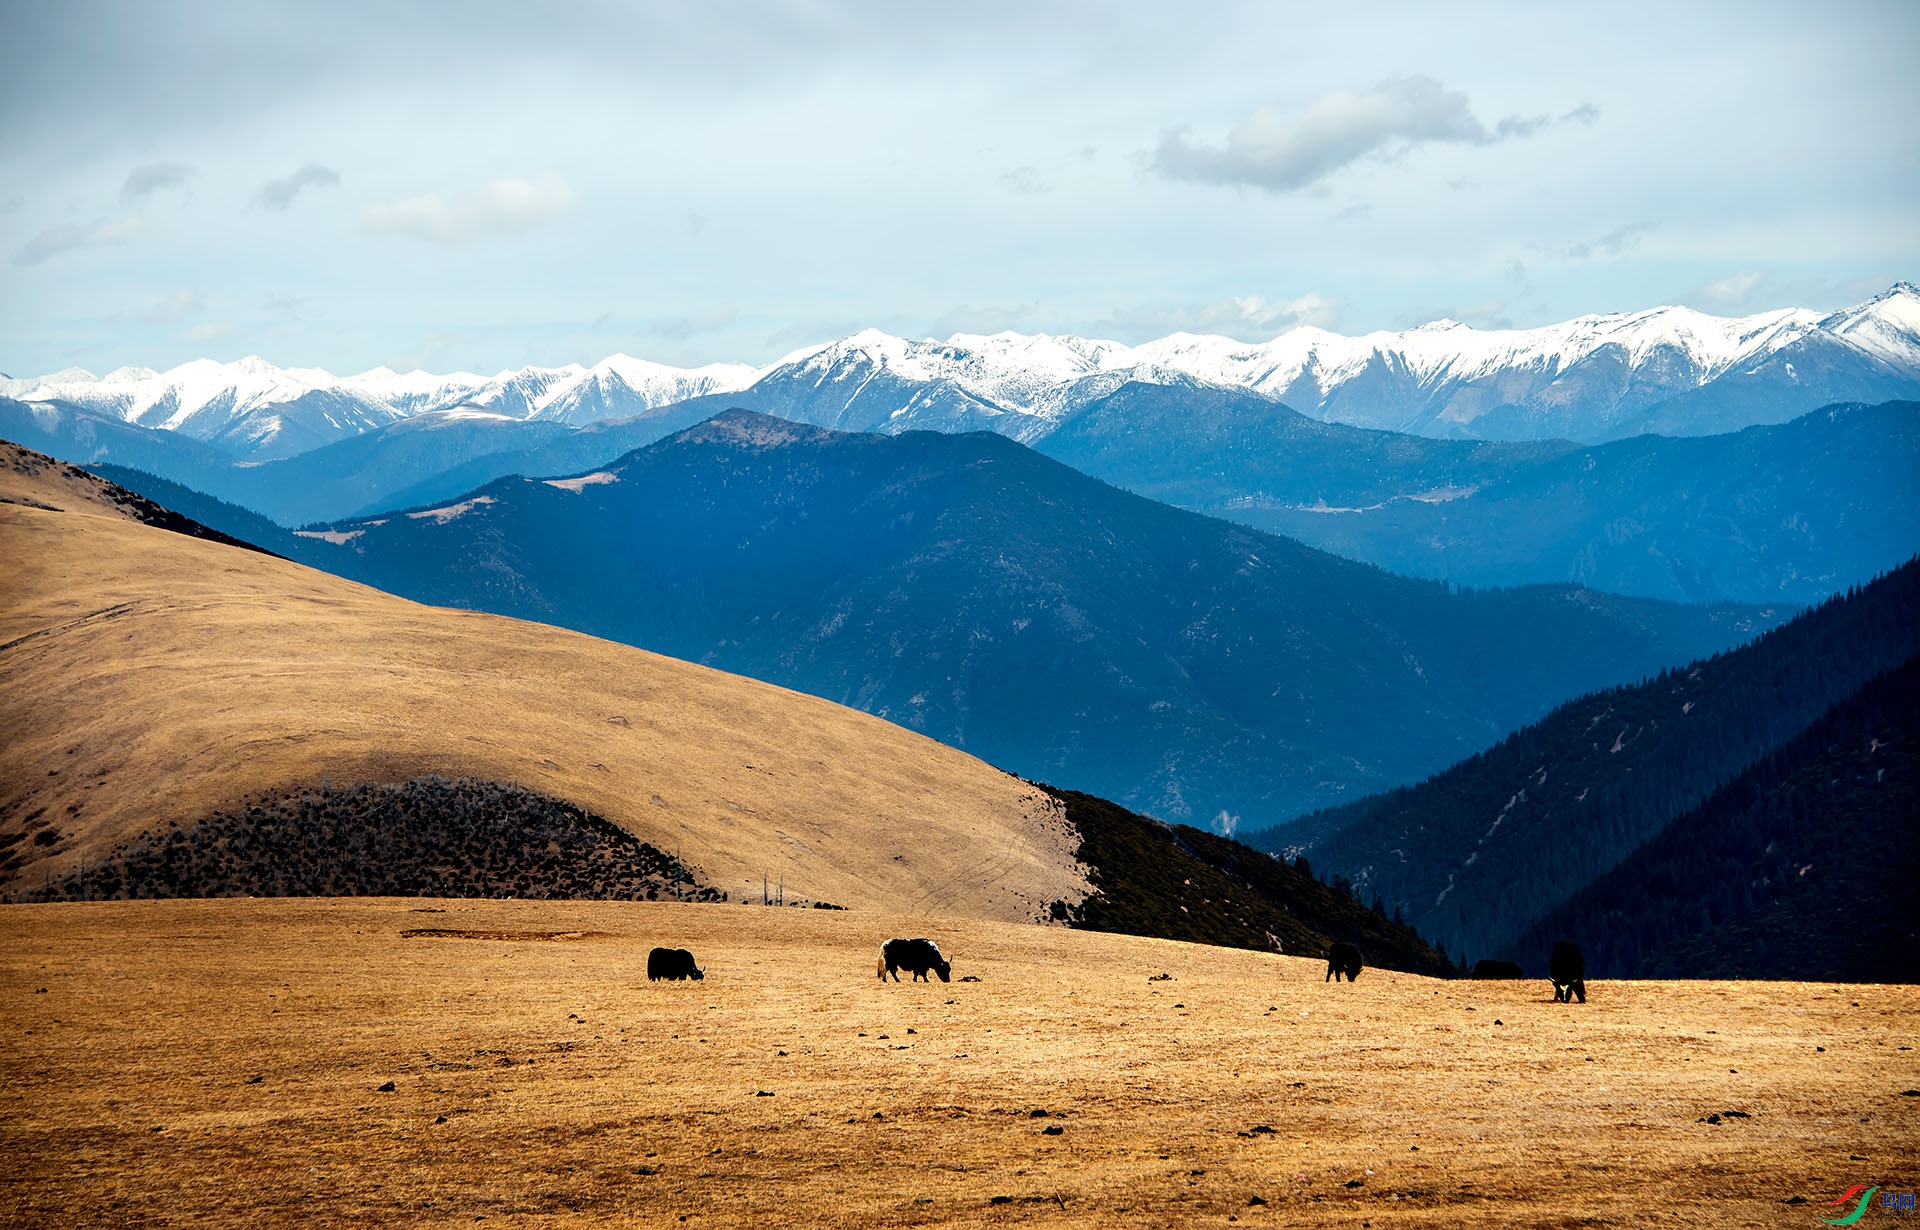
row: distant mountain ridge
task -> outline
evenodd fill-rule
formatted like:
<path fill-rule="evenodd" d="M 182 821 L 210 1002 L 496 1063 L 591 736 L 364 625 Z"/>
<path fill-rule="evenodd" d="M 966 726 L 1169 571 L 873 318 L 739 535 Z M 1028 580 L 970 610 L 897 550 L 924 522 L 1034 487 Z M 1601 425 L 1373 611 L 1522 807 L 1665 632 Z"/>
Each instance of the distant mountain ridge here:
<path fill-rule="evenodd" d="M 426 411 L 475 409 L 514 419 L 580 423 L 639 415 L 698 398 L 727 394 L 730 404 L 844 430 L 992 430 L 1030 443 L 1049 434 L 1081 407 L 1131 380 L 1154 383 L 1180 378 L 1256 393 L 1320 420 L 1439 437 L 1597 441 L 1648 432 L 1704 434 L 1781 421 L 1830 402 L 1920 398 L 1920 290 L 1904 281 L 1859 306 L 1830 313 L 1790 309 L 1726 319 L 1679 307 L 1584 317 L 1534 330 L 1479 330 L 1452 320 L 1353 338 L 1306 326 L 1259 344 L 1180 333 L 1138 346 L 1069 336 L 956 334 L 943 342 L 907 340 L 871 330 L 796 352 L 764 368 L 729 363 L 682 370 L 616 354 L 590 367 L 525 368 L 488 377 L 376 370 L 344 378 L 314 369 L 279 369 L 254 356 L 229 365 L 201 359 L 164 373 L 124 367 L 102 378 L 74 369 L 39 378 L 0 381 L 0 395 L 175 430 L 252 460 L 284 457 Z"/>
<path fill-rule="evenodd" d="M 1585 447 L 1565 441 L 1505 442 L 1439 440 L 1318 423 L 1249 394 L 1206 387 L 1131 383 L 1090 405 L 1035 447 L 1083 472 L 1160 501 L 1247 524 L 1400 573 L 1477 586 L 1575 582 L 1611 592 L 1686 601 L 1818 602 L 1920 553 L 1920 402 L 1828 406 L 1781 424 L 1704 437 L 1638 436 Z"/>
<path fill-rule="evenodd" d="M 1612 593 L 1674 600 L 1817 603 L 1920 552 L 1920 402 L 1829 406 L 1784 424 L 1707 437 L 1643 436 L 1586 447 L 1563 441 L 1505 442 L 1442 440 L 1315 422 L 1259 395 L 1183 379 L 1162 384 L 1124 383 L 1035 445 L 1039 451 L 1096 478 L 1160 501 L 1241 523 L 1406 575 L 1477 586 L 1575 582 Z M 135 470 L 297 526 L 444 502 L 508 474 L 542 477 L 585 473 L 699 421 L 710 400 L 679 403 L 645 416 L 573 426 L 462 411 L 431 411 L 289 458 L 246 464 L 190 438 L 50 405 L 0 399 L 0 436 L 145 488 Z M 165 503 L 194 499 L 171 489 L 146 493 Z"/>
<path fill-rule="evenodd" d="M 1124 493 L 990 433 L 845 434 L 737 410 L 573 479 L 501 479 L 444 503 L 307 530 L 298 559 L 418 600 L 538 619 L 793 687 L 880 715 L 1014 770 L 1175 820 L 1271 819 L 1440 768 L 1576 693 L 1735 644 L 1790 614 L 1785 608 L 1682 607 L 1564 587 L 1458 594 Z"/>

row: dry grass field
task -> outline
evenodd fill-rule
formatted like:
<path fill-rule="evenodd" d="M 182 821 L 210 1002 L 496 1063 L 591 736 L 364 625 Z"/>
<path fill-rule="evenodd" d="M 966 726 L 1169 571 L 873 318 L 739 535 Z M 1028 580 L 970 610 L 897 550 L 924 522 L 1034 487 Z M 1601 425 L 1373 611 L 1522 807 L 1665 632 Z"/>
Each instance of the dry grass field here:
<path fill-rule="evenodd" d="M 189 823 L 258 792 L 438 774 L 518 783 L 599 814 L 693 867 L 701 882 L 740 898 L 759 894 L 763 876 L 785 884 L 787 898 L 1011 920 L 1035 919 L 1057 898 L 1077 903 L 1088 891 L 1073 835 L 1052 800 L 992 766 L 880 719 L 794 692 L 540 624 L 419 605 L 286 561 L 131 521 L 101 481 L 0 442 L 0 840 L 11 836 L 0 890 L 41 884 L 139 835 Z"/>
<path fill-rule="evenodd" d="M 1819 1226 L 1824 1202 L 1858 1182 L 1912 1191 L 1920 1176 L 1920 1052 L 1913 1051 L 1920 988 L 1795 984 L 1593 984 L 1587 1005 L 1555 1005 L 1545 983 L 1441 982 L 1369 969 L 1355 985 L 1325 984 L 1320 963 L 1265 954 L 945 917 L 676 904 L 284 899 L 35 905 L 0 908 L 0 1221 L 16 1225 L 874 1225 Z M 878 943 L 894 933 L 934 936 L 953 959 L 955 983 L 879 983 L 874 972 Z M 708 973 L 704 983 L 647 983 L 644 954 L 656 943 L 691 947 Z"/>

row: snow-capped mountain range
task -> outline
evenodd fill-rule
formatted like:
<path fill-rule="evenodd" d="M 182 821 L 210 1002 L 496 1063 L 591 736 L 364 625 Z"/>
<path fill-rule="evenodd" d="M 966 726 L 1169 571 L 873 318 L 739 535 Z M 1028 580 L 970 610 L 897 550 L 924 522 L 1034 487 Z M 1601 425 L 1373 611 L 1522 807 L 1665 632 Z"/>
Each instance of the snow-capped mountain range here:
<path fill-rule="evenodd" d="M 1086 404 L 1130 381 L 1199 384 L 1252 391 L 1319 420 L 1439 437 L 1600 441 L 1648 431 L 1692 436 L 1781 421 L 1829 402 L 1920 398 L 1920 289 L 1904 281 L 1859 306 L 1828 314 L 1795 308 L 1729 319 L 1678 307 L 1587 317 L 1529 330 L 1482 330 L 1445 319 L 1407 331 L 1350 337 L 1307 326 L 1255 345 L 1217 336 L 1174 335 L 1138 346 L 1074 337 L 1007 333 L 912 341 L 871 330 L 795 352 L 763 368 L 731 363 L 683 370 L 617 354 L 590 367 L 524 368 L 490 377 L 376 370 L 341 378 L 316 369 L 280 369 L 256 357 L 225 364 L 199 359 L 163 373 L 126 367 L 99 378 L 80 370 L 0 383 L 0 395 L 181 432 L 248 460 L 282 457 L 417 416 L 587 423 L 652 414 L 685 402 L 741 406 L 823 426 L 875 431 L 990 429 L 1028 442 L 1044 437 Z"/>

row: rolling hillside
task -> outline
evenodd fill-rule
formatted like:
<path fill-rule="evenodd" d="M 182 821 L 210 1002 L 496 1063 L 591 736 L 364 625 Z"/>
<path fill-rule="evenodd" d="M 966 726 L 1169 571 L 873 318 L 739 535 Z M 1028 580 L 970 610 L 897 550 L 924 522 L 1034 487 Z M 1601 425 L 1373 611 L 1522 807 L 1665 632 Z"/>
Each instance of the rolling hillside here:
<path fill-rule="evenodd" d="M 1920 561 L 1912 561 L 1866 587 L 1830 601 L 1747 646 L 1639 684 L 1585 696 L 1427 781 L 1303 818 L 1294 824 L 1249 835 L 1249 843 L 1279 854 L 1308 853 L 1316 870 L 1349 877 L 1364 900 L 1377 896 L 1454 956 L 1492 956 L 1513 944 L 1532 924 L 1617 865 L 1681 816 L 1882 674 L 1920 652 Z M 1702 883 L 1678 909 L 1709 897 L 1714 886 Z"/>
<path fill-rule="evenodd" d="M 1373 965 L 1432 974 L 1449 971 L 1419 936 L 1243 845 L 1133 815 L 1095 798 L 1034 787 L 898 727 L 809 697 L 538 625 L 416 606 L 266 555 L 75 469 L 10 446 L 0 452 L 0 540 L 8 560 L 0 619 L 0 718 L 13 735 L 0 753 L 0 900 L 31 901 L 200 896 L 421 896 L 765 901 L 1056 923 L 1256 949 L 1318 955 L 1333 938 L 1363 941 Z"/>
<path fill-rule="evenodd" d="M 304 559 L 417 600 L 546 621 L 789 686 L 878 714 L 1026 776 L 1093 793 L 1169 820 L 1257 824 L 1435 771 L 1586 689 L 1636 678 L 1740 642 L 1789 613 L 1783 609 L 1678 607 L 1566 587 L 1457 594 L 1123 493 L 992 434 L 844 434 L 734 411 L 589 474 L 568 480 L 503 479 L 437 508 L 334 524 Z"/>
<path fill-rule="evenodd" d="M 911 909 L 1023 921 L 1087 892 L 1060 809 L 1035 789 L 939 743 L 834 704 L 589 637 L 481 614 L 428 609 L 283 560 L 138 523 L 100 480 L 9 447 L 0 483 L 0 728 L 0 834 L 6 835 L 5 890 L 41 888 L 111 854 L 269 795 L 297 800 L 324 789 L 432 777 L 519 784 L 605 820 L 694 869 L 701 885 L 737 899 L 783 877 L 789 897 L 867 908 Z"/>

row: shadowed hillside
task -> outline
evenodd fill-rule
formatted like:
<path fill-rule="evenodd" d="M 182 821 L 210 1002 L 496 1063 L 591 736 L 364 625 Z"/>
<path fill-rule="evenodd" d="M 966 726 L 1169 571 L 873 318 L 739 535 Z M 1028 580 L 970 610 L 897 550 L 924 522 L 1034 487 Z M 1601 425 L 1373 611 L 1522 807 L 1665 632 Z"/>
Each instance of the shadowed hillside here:
<path fill-rule="evenodd" d="M 1519 959 L 1538 959 L 1558 937 L 1577 936 L 1596 977 L 1776 978 L 1857 982 L 1920 982 L 1920 779 L 1920 658 L 1874 680 L 1667 828 L 1618 866 L 1530 929 L 1513 948 Z"/>
<path fill-rule="evenodd" d="M 1240 843 L 1184 825 L 1169 826 L 1088 794 L 1042 787 L 1062 802 L 1080 840 L 1077 858 L 1089 868 L 1094 892 L 1076 907 L 1056 902 L 1051 914 L 1078 929 L 1150 936 L 1313 957 L 1323 957 L 1332 941 L 1357 943 L 1370 965 L 1446 978 L 1457 971 L 1411 929 L 1359 904 L 1347 893 L 1319 882 L 1303 868 L 1295 868 Z"/>
<path fill-rule="evenodd" d="M 1497 745 L 1422 783 L 1250 835 L 1249 842 L 1279 853 L 1306 851 L 1321 870 L 1349 876 L 1362 896 L 1380 895 L 1425 935 L 1455 954 L 1485 956 L 1509 946 L 1535 921 L 1617 864 L 1674 820 L 1872 680 L 1920 652 L 1920 561 L 1912 562 L 1858 590 L 1830 601 L 1752 644 L 1632 687 L 1612 689 L 1570 703 Z"/>

